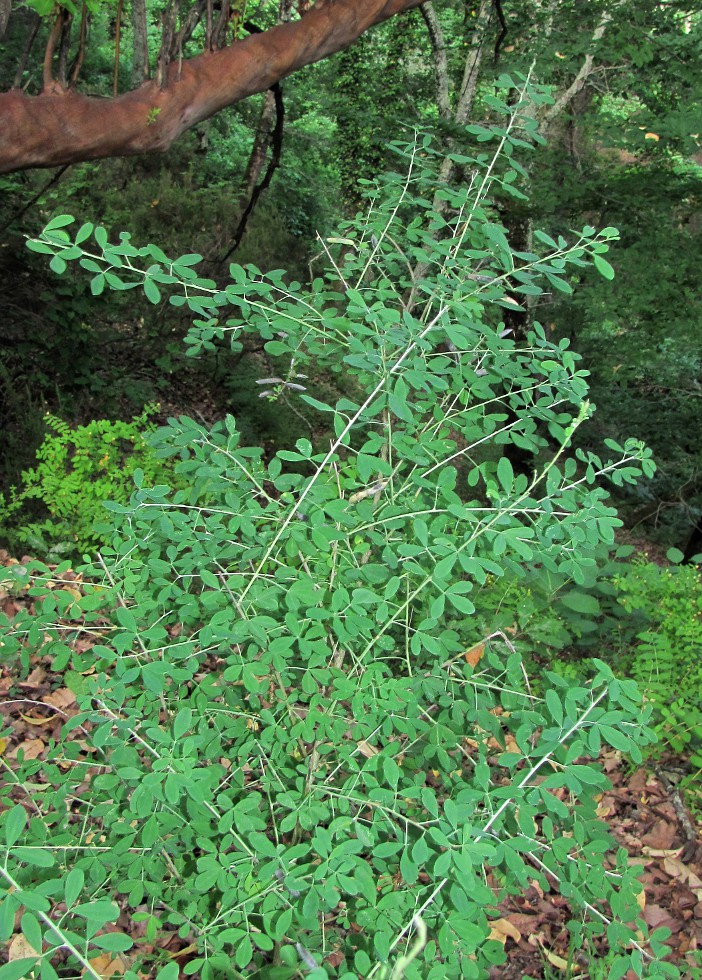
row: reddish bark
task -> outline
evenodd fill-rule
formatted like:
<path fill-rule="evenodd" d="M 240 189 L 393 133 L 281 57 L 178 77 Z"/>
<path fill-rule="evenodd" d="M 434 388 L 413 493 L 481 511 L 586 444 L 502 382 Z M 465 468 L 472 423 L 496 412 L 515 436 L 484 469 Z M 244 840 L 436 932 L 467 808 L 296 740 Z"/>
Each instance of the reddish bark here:
<path fill-rule="evenodd" d="M 319 0 L 302 19 L 251 36 L 223 50 L 211 52 L 169 66 L 167 85 L 161 89 L 153 79 L 129 93 L 113 98 L 86 97 L 73 91 L 50 91 L 31 97 L 16 89 L 0 95 L 0 173 L 35 167 L 52 167 L 85 160 L 166 150 L 184 131 L 239 100 L 270 88 L 272 84 L 305 66 L 325 58 L 348 46 L 369 28 L 401 12 L 419 6 L 422 0 Z"/>

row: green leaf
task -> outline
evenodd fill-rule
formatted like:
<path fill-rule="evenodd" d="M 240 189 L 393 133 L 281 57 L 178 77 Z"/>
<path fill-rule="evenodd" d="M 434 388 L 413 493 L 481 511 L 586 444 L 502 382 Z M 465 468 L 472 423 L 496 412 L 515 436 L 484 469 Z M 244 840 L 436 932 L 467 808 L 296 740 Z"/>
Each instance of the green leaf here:
<path fill-rule="evenodd" d="M 59 275 L 63 274 L 67 267 L 66 261 L 62 258 L 60 254 L 55 254 L 50 263 L 50 267 L 52 271 Z"/>
<path fill-rule="evenodd" d="M 153 304 L 158 304 L 161 300 L 161 295 L 159 290 L 155 283 L 152 279 L 147 277 L 144 281 L 143 288 L 147 299 Z"/>
<path fill-rule="evenodd" d="M 33 949 L 40 953 L 42 949 L 42 932 L 37 918 L 32 912 L 25 912 L 21 919 L 21 931 L 31 947 Z"/>
<path fill-rule="evenodd" d="M 22 846 L 16 845 L 13 852 L 15 858 L 24 863 L 37 867 L 48 868 L 53 867 L 56 861 L 55 855 L 47 849 L 39 847 Z"/>
<path fill-rule="evenodd" d="M 87 240 L 93 233 L 94 225 L 90 222 L 82 224 L 77 232 L 74 239 L 75 244 L 78 245 Z"/>
<path fill-rule="evenodd" d="M 0 904 L 0 943 L 3 943 L 10 939 L 14 931 L 15 925 L 15 914 L 19 906 L 19 902 L 13 894 L 6 893 Z"/>
<path fill-rule="evenodd" d="M 80 904 L 74 907 L 72 911 L 84 918 L 96 924 L 100 927 L 108 923 L 116 921 L 119 915 L 119 908 L 115 902 L 108 900 L 96 900 L 98 901 Z"/>
<path fill-rule="evenodd" d="M 39 957 L 23 958 L 11 961 L 0 967 L 0 980 L 26 980 L 31 974 L 36 967 L 39 961 Z"/>
<path fill-rule="evenodd" d="M 75 219 L 72 215 L 62 214 L 51 219 L 43 230 L 43 234 L 45 234 L 68 226 L 75 222 Z"/>
<path fill-rule="evenodd" d="M 116 618 L 119 624 L 131 632 L 136 633 L 137 631 L 137 624 L 133 612 L 125 606 L 119 605 L 115 611 Z"/>
<path fill-rule="evenodd" d="M 598 254 L 593 254 L 593 261 L 596 269 L 606 280 L 613 280 L 615 276 L 615 271 L 608 261 Z"/>
<path fill-rule="evenodd" d="M 253 946 L 250 939 L 247 935 L 238 945 L 234 955 L 234 959 L 237 966 L 243 970 L 249 965 L 253 956 Z"/>
<path fill-rule="evenodd" d="M 67 908 L 71 908 L 75 904 L 83 889 L 84 885 L 84 872 L 79 868 L 73 868 L 68 874 L 64 882 L 64 895 Z"/>
<path fill-rule="evenodd" d="M 8 847 L 13 847 L 22 835 L 27 822 L 27 814 L 23 806 L 17 804 L 8 812 L 5 821 L 5 840 Z"/>
<path fill-rule="evenodd" d="M 174 961 L 169 963 L 159 971 L 154 980 L 178 980 L 180 970 L 177 962 Z"/>
<path fill-rule="evenodd" d="M 195 253 L 190 253 L 180 256 L 173 264 L 179 266 L 191 267 L 198 264 L 202 261 L 203 257 L 202 255 Z"/>
<path fill-rule="evenodd" d="M 559 698 L 555 691 L 552 689 L 548 689 L 545 694 L 545 700 L 550 713 L 557 725 L 562 725 L 564 716 L 563 707 Z"/>
<path fill-rule="evenodd" d="M 560 600 L 563 605 L 576 612 L 591 616 L 598 616 L 600 613 L 600 605 L 597 599 L 588 593 L 572 590 L 563 595 Z"/>
<path fill-rule="evenodd" d="M 41 980 L 59 980 L 58 974 L 52 965 L 46 957 L 42 959 L 40 976 Z"/>
<path fill-rule="evenodd" d="M 401 772 L 400 768 L 391 756 L 385 756 L 383 759 L 383 771 L 385 779 L 388 784 L 393 790 L 397 789 L 398 784 Z"/>
<path fill-rule="evenodd" d="M 117 932 L 111 932 L 100 935 L 93 936 L 90 941 L 93 946 L 112 952 L 124 952 L 132 947 L 133 942 L 127 935 Z"/>
<path fill-rule="evenodd" d="M 497 476 L 500 483 L 506 494 L 509 495 L 512 491 L 514 480 L 514 475 L 512 465 L 509 459 L 505 455 L 498 461 L 497 472 Z"/>
<path fill-rule="evenodd" d="M 179 711 L 174 720 L 173 727 L 174 737 L 177 741 L 181 739 L 186 732 L 189 731 L 192 725 L 193 717 L 192 709 L 184 708 Z"/>
<path fill-rule="evenodd" d="M 601 736 L 613 747 L 618 750 L 628 753 L 632 749 L 632 744 L 630 739 L 620 731 L 608 725 L 600 725 Z"/>
<path fill-rule="evenodd" d="M 419 870 L 417 866 L 412 860 L 410 854 L 410 850 L 406 845 L 402 853 L 400 861 L 400 872 L 406 884 L 411 885 L 415 884 L 419 875 Z"/>

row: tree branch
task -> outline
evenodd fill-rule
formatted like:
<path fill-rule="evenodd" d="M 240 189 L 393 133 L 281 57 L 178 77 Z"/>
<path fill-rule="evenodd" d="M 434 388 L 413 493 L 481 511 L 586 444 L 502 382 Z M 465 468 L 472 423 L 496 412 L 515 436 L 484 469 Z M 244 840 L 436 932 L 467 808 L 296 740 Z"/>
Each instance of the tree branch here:
<path fill-rule="evenodd" d="M 588 51 L 581 67 L 570 85 L 557 98 L 554 103 L 542 116 L 542 124 L 545 131 L 551 124 L 564 110 L 571 101 L 584 87 L 593 71 L 594 61 L 594 55 Z M 611 9 L 604 8 L 591 39 L 591 47 L 601 40 L 612 17 Z"/>
<path fill-rule="evenodd" d="M 32 11 L 32 27 L 23 50 L 13 83 L 12 88 L 20 88 L 30 53 L 36 39 L 41 23 L 41 19 L 35 11 Z"/>
<path fill-rule="evenodd" d="M 419 6 L 422 0 L 329 0 L 316 4 L 301 20 L 281 25 L 238 42 L 221 51 L 208 52 L 166 69 L 163 87 L 151 80 L 133 91 L 114 98 L 87 97 L 74 92 L 50 92 L 31 97 L 15 90 L 0 95 L 0 173 L 33 167 L 50 167 L 85 160 L 166 150 L 184 132 L 228 106 L 261 91 L 294 72 L 346 48 L 371 27 L 403 11 Z"/>

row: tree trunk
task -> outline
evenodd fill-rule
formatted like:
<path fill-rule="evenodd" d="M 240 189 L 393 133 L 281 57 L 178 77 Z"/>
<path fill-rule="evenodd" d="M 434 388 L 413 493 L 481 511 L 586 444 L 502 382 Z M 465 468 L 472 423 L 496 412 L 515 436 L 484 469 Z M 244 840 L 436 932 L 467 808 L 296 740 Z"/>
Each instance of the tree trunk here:
<path fill-rule="evenodd" d="M 133 34 L 132 84 L 135 88 L 148 80 L 150 75 L 148 54 L 147 33 L 146 4 L 145 0 L 132 0 L 131 18 Z"/>

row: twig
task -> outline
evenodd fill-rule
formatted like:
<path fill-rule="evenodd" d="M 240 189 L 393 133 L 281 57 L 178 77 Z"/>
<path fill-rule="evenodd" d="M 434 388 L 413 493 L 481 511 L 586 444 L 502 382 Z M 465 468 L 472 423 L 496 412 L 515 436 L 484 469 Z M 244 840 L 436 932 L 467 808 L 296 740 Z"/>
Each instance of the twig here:
<path fill-rule="evenodd" d="M 676 815 L 680 824 L 686 840 L 688 844 L 697 844 L 699 839 L 697 831 L 692 822 L 689 815 L 680 793 L 676 786 L 669 780 L 666 774 L 660 766 L 654 766 L 654 772 L 666 791 L 670 799 Z"/>

